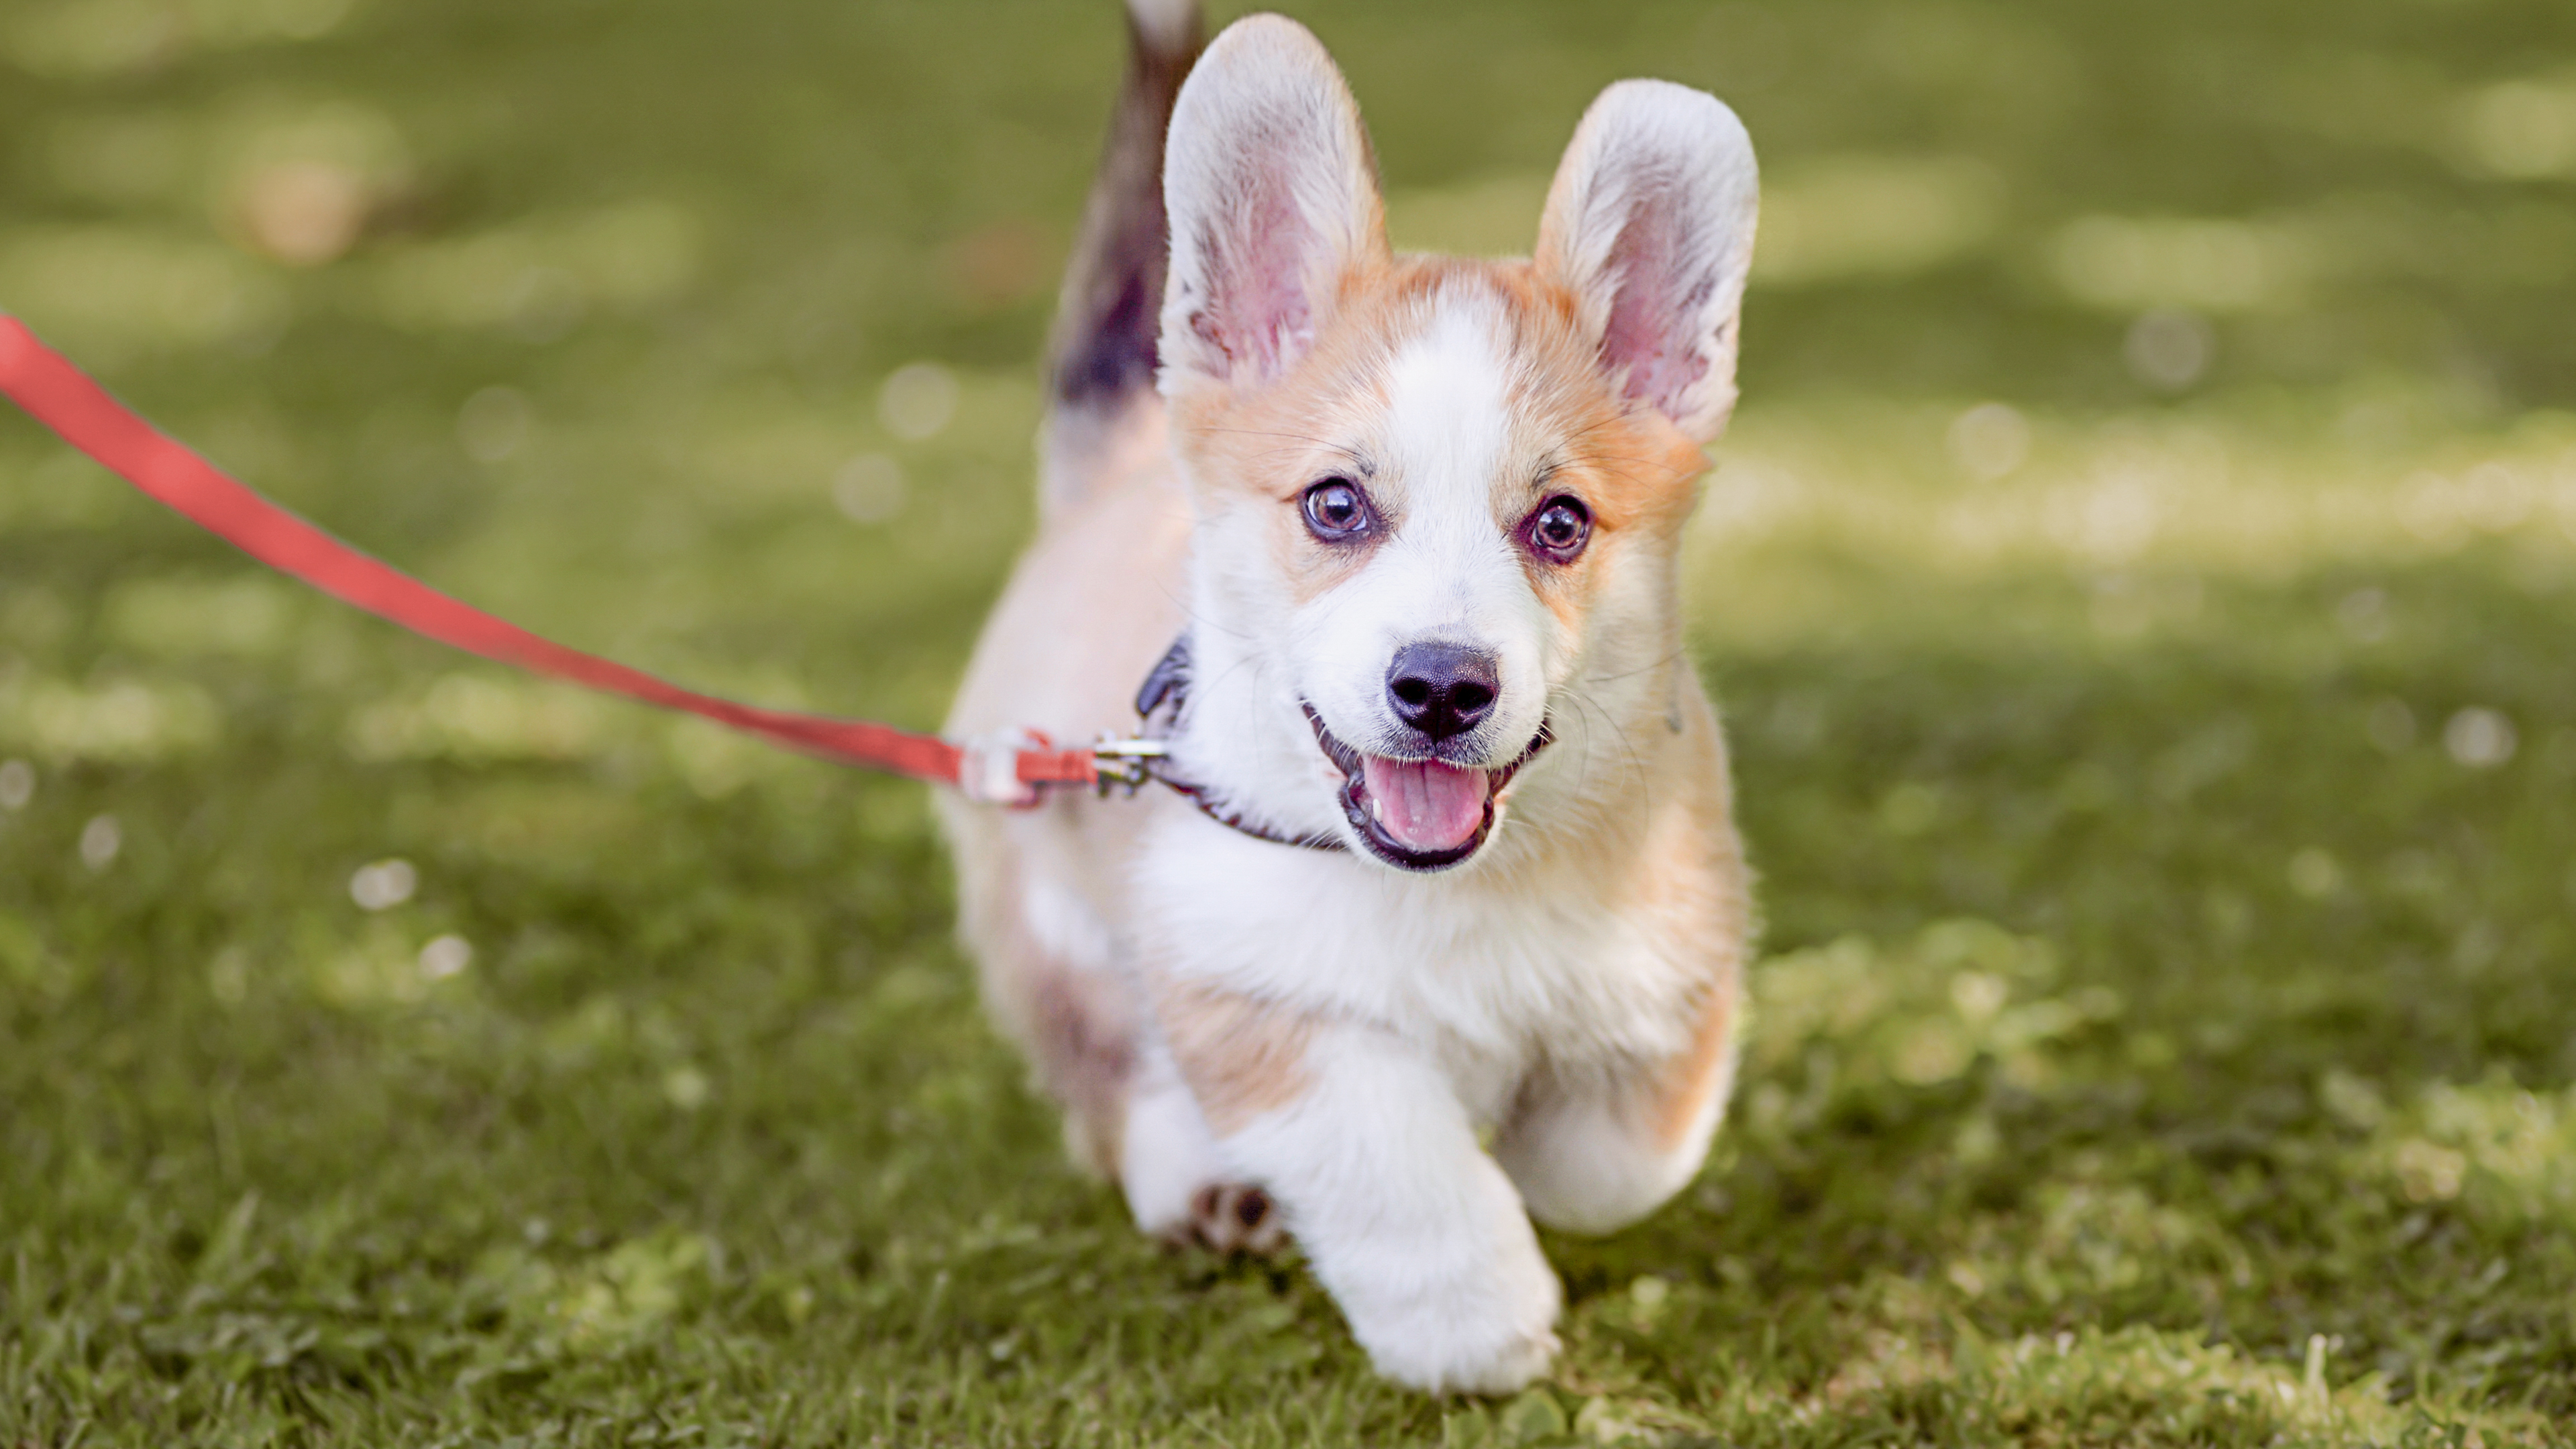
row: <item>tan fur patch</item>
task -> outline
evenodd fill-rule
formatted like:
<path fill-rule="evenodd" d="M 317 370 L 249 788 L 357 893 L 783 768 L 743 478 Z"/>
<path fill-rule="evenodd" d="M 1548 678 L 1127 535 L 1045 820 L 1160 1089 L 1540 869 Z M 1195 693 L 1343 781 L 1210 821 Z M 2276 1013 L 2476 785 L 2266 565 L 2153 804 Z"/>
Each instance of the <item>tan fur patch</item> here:
<path fill-rule="evenodd" d="M 1653 1143 L 1662 1151 L 1671 1152 L 1681 1145 L 1697 1121 L 1731 1053 L 1737 1010 L 1737 994 L 1730 983 L 1710 989 L 1701 1007 L 1701 1015 L 1690 1050 L 1670 1062 L 1652 1090 L 1650 1124 Z"/>
<path fill-rule="evenodd" d="M 1312 1037 L 1312 1024 L 1306 1019 L 1250 997 L 1199 983 L 1169 983 L 1156 990 L 1157 1015 L 1176 1062 L 1213 1131 L 1223 1137 L 1263 1114 L 1297 1100 L 1311 1083 L 1304 1058 Z"/>
<path fill-rule="evenodd" d="M 1689 1044 L 1642 1085 L 1645 1121 L 1656 1145 L 1667 1152 L 1679 1146 L 1691 1130 L 1728 1065 L 1738 1013 L 1743 949 L 1749 912 L 1744 864 L 1723 796 L 1708 799 L 1705 784 L 1663 807 L 1644 841 L 1630 897 L 1632 911 L 1654 922 L 1677 939 L 1710 944 L 1709 974 L 1695 1004 L 1696 1019 Z M 1700 701 L 1704 727 L 1691 742 L 1703 756 L 1690 777 L 1699 782 L 1724 782 L 1724 763 L 1706 756 L 1721 748 L 1715 722 Z"/>

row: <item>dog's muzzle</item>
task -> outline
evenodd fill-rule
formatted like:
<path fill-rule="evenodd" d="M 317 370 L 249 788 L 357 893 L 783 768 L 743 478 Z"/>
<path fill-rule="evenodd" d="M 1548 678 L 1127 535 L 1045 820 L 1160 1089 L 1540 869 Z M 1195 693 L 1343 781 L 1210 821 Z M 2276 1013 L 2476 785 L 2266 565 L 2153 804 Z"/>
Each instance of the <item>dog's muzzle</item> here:
<path fill-rule="evenodd" d="M 1523 753 L 1498 768 L 1472 768 L 1428 758 L 1410 760 L 1362 754 L 1336 737 L 1313 706 L 1300 701 L 1321 750 L 1344 777 L 1338 796 L 1343 814 L 1364 847 L 1382 861 L 1404 870 L 1427 873 L 1445 870 L 1474 856 L 1493 831 L 1501 794 L 1519 770 L 1552 741 L 1552 730 L 1544 721 Z"/>

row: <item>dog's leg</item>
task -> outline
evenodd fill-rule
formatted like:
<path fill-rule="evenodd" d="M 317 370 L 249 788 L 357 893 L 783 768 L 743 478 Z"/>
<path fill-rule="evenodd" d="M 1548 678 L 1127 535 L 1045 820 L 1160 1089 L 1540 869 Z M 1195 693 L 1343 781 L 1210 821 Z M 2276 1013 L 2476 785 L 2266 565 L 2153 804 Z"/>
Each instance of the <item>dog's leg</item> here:
<path fill-rule="evenodd" d="M 1141 1230 L 1172 1243 L 1205 1247 L 1219 1253 L 1270 1254 L 1287 1242 L 1281 1214 L 1265 1190 L 1229 1176 L 1201 1107 L 1167 1052 L 1149 1049 L 1142 1061 L 1127 1104 L 1119 1177 L 1130 1210 Z"/>
<path fill-rule="evenodd" d="M 1690 1181 L 1703 1163 L 1730 1089 L 1734 1065 L 1735 993 L 1715 991 L 1703 1006 L 1694 1039 L 1686 1051 L 1628 1072 L 1543 1077 L 1533 1082 L 1494 1143 L 1495 1158 L 1516 1184 L 1532 1216 L 1554 1228 L 1585 1234 L 1609 1233 L 1648 1214 Z"/>
<path fill-rule="evenodd" d="M 1296 1017 L 1245 998 L 1194 988 L 1157 997 L 1175 1059 L 1205 1113 L 1220 1160 L 1236 1179 L 1264 1186 L 1286 1213 L 1286 1223 L 1381 1373 L 1401 1383 L 1432 1391 L 1505 1392 L 1519 1388 L 1547 1369 L 1561 1292 L 1512 1184 L 1480 1146 L 1468 1113 L 1443 1073 L 1417 1048 L 1378 1028 Z"/>

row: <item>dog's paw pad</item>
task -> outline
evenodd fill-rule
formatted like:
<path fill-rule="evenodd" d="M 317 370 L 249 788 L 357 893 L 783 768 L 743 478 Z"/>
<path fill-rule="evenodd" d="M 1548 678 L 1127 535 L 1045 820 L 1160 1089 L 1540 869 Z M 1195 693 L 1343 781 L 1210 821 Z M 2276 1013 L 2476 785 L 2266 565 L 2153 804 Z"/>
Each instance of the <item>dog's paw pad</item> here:
<path fill-rule="evenodd" d="M 1288 1241 L 1283 1216 L 1277 1205 L 1262 1188 L 1240 1184 L 1211 1184 L 1201 1187 L 1191 1198 L 1185 1237 L 1217 1253 L 1267 1255 L 1278 1251 Z"/>

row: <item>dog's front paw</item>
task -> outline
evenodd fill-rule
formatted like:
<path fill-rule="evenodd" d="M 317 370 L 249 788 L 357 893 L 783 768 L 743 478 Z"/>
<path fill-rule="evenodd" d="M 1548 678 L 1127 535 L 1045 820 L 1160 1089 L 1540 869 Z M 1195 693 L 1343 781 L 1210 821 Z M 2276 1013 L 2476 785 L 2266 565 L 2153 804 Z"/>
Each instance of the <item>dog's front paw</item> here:
<path fill-rule="evenodd" d="M 1552 1330 L 1561 1304 L 1557 1277 L 1533 1249 L 1525 1261 L 1495 1264 L 1491 1275 L 1470 1283 L 1426 1284 L 1400 1298 L 1382 1294 L 1355 1295 L 1364 1301 L 1346 1303 L 1352 1327 L 1379 1373 L 1400 1384 L 1432 1393 L 1508 1394 L 1545 1375 L 1560 1344 Z"/>
<path fill-rule="evenodd" d="M 1533 1335 L 1515 1336 L 1500 1344 L 1448 1345 L 1444 1351 L 1422 1352 L 1429 1345 L 1409 1344 L 1372 1351 L 1372 1363 L 1381 1375 L 1403 1386 L 1435 1394 L 1456 1393 L 1501 1396 L 1519 1391 L 1546 1373 L 1560 1344 L 1552 1331 L 1543 1330 Z"/>
<path fill-rule="evenodd" d="M 1373 1342 L 1377 1335 L 1362 1336 L 1376 1371 L 1393 1382 L 1425 1392 L 1506 1395 L 1520 1390 L 1547 1372 L 1560 1345 L 1551 1328 L 1520 1325 L 1481 1324 L 1428 1326 Z"/>

